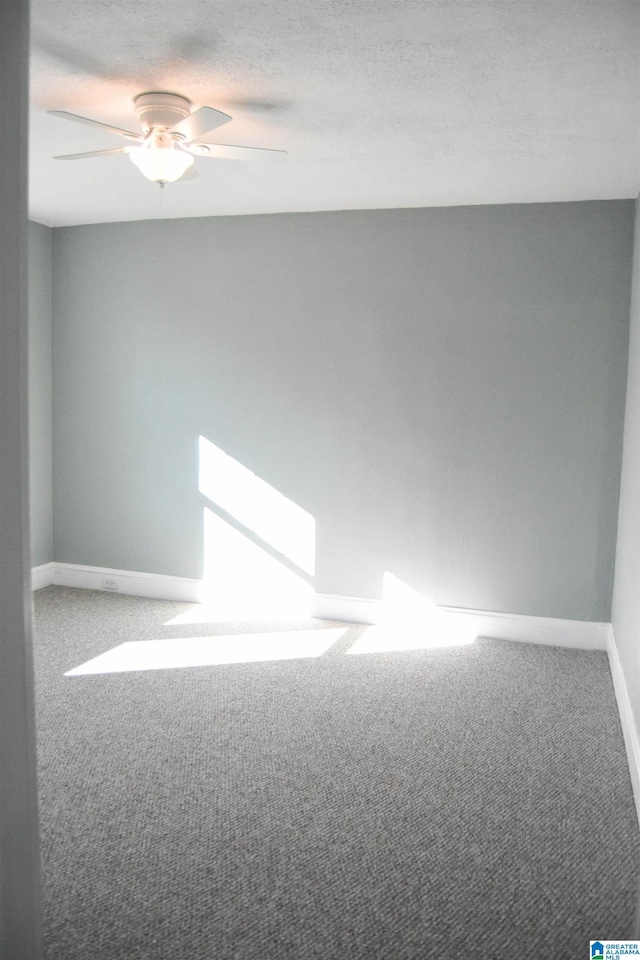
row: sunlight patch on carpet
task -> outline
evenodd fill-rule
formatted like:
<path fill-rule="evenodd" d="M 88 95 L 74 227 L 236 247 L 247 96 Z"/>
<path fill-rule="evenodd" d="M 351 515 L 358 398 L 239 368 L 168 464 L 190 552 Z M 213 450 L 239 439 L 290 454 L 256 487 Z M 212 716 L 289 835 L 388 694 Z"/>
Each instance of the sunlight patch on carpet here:
<path fill-rule="evenodd" d="M 398 624 L 394 627 L 388 626 L 371 626 L 366 629 L 347 652 L 349 654 L 363 654 L 425 650 L 446 647 L 455 647 L 473 644 L 476 638 L 476 630 L 470 624 L 446 622 L 446 614 L 442 617 L 411 624 Z"/>
<path fill-rule="evenodd" d="M 377 653 L 398 651 L 423 650 L 472 644 L 477 636 L 477 625 L 474 618 L 444 611 L 430 600 L 424 597 L 389 571 L 384 572 L 383 595 L 378 624 L 367 628 L 347 652 L 351 654 Z"/>
<path fill-rule="evenodd" d="M 230 636 L 179 638 L 126 642 L 67 672 L 66 676 L 145 671 L 193 667 L 315 658 L 321 656 L 346 632 L 344 628 L 331 629 L 304 630 Z"/>

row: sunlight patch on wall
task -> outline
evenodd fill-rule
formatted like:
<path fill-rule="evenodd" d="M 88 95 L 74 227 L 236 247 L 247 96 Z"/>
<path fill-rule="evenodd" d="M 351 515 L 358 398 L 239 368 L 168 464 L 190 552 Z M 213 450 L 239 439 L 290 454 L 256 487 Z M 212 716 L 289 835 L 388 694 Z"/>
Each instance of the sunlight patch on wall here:
<path fill-rule="evenodd" d="M 346 632 L 345 628 L 290 631 L 215 637 L 199 637 L 126 642 L 67 672 L 64 676 L 73 676 L 146 671 L 194 667 L 317 658 L 323 654 Z"/>
<path fill-rule="evenodd" d="M 437 608 L 434 602 L 424 597 L 389 571 L 385 571 L 383 578 L 383 590 L 380 614 L 380 623 L 400 622 L 418 625 L 433 615 Z"/>
<path fill-rule="evenodd" d="M 477 635 L 474 622 L 470 618 L 444 611 L 418 593 L 394 575 L 387 571 L 383 580 L 383 595 L 378 625 L 367 628 L 349 650 L 348 654 L 357 654 L 432 649 L 473 644 Z"/>
<path fill-rule="evenodd" d="M 203 436 L 199 436 L 199 489 L 206 497 L 305 573 L 313 575 L 315 571 L 315 521 L 314 517 Z"/>
<path fill-rule="evenodd" d="M 270 619 L 277 618 L 297 619 L 309 617 L 313 587 L 303 578 L 294 572 L 211 510 L 204 508 L 204 555 L 203 606 L 198 610 L 189 612 L 171 622 L 212 622 L 222 620 Z"/>

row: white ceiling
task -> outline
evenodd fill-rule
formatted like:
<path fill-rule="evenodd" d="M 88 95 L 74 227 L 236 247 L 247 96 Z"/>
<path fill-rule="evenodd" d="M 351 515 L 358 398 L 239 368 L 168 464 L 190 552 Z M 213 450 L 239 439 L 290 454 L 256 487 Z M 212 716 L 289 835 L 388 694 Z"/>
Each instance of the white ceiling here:
<path fill-rule="evenodd" d="M 32 70 L 30 166 L 30 216 L 49 226 L 126 220 L 299 211 L 603 199 L 636 197 L 640 188 L 640 0 L 134 0 L 32 0 Z M 166 186 L 160 210 L 160 191 L 124 156 L 62 162 L 52 155 L 122 146 L 125 141 L 96 129 L 45 115 L 48 109 L 61 109 L 139 131 L 132 105 L 134 95 L 149 90 L 168 90 L 231 114 L 234 120 L 203 138 L 215 142 L 287 149 L 287 161 L 279 165 L 196 159 L 200 179 Z"/>

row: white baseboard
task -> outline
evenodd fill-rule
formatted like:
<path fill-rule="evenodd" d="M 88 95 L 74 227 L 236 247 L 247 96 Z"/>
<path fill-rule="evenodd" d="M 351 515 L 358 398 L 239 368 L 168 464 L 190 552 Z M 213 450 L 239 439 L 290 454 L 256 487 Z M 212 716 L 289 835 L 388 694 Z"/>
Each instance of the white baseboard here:
<path fill-rule="evenodd" d="M 161 599 L 191 602 L 201 602 L 202 581 L 198 580 L 171 576 L 73 564 L 53 562 L 33 569 L 33 589 L 38 589 L 50 585 L 66 586 Z M 105 581 L 109 581 L 116 586 L 108 586 Z"/>
<path fill-rule="evenodd" d="M 626 751 L 637 818 L 640 825 L 640 742 L 627 687 L 614 636 L 613 627 L 609 624 L 607 647 L 609 662 Z"/>
<path fill-rule="evenodd" d="M 52 585 L 54 581 L 54 577 L 55 563 L 46 563 L 32 568 L 32 590 L 34 591 Z"/>
<path fill-rule="evenodd" d="M 442 606 L 435 609 L 447 614 L 447 619 L 451 621 L 461 617 L 466 629 L 472 624 L 475 635 L 501 639 L 582 649 L 603 650 L 607 649 L 607 632 L 609 624 L 600 622 L 580 621 L 462 609 Z M 338 620 L 374 625 L 380 623 L 385 609 L 383 602 L 379 600 L 345 597 L 335 595 L 317 594 L 312 599 L 312 616 L 323 619 Z"/>
<path fill-rule="evenodd" d="M 500 639 L 594 650 L 606 650 L 610 624 L 470 610 L 448 607 L 438 607 L 451 620 L 462 618 L 466 628 L 471 624 L 476 635 Z M 53 562 L 33 568 L 33 590 L 52 584 L 155 598 L 192 602 L 202 602 L 202 580 L 73 564 Z M 380 623 L 385 609 L 381 600 L 322 594 L 315 594 L 311 599 L 310 615 L 315 618 L 376 625 Z M 117 588 L 107 586 L 106 581 L 115 581 Z"/>
<path fill-rule="evenodd" d="M 609 624 L 601 622 L 580 621 L 515 614 L 469 610 L 447 607 L 438 608 L 457 617 L 472 618 L 477 636 L 579 649 L 596 650 L 606 650 Z"/>
<path fill-rule="evenodd" d="M 311 599 L 311 616 L 315 618 L 374 625 L 378 622 L 381 601 L 373 599 L 357 598 L 315 593 Z"/>

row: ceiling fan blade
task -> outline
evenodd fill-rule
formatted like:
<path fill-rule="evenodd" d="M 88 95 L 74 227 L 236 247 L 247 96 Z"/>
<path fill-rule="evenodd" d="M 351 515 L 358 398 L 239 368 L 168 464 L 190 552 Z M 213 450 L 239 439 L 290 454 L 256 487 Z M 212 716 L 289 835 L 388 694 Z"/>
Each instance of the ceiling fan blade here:
<path fill-rule="evenodd" d="M 56 116 L 64 119 L 98 128 L 138 142 L 144 140 L 144 136 L 88 118 L 77 115 L 64 111 L 46 111 L 50 115 Z"/>
<path fill-rule="evenodd" d="M 200 108 L 176 124 L 169 132 L 183 134 L 188 142 L 195 140 L 212 130 L 230 121 L 232 118 L 222 112 L 210 107 L 205 106 Z"/>
<path fill-rule="evenodd" d="M 283 160 L 287 155 L 287 151 L 263 148 L 205 143 L 193 143 L 184 147 L 198 157 L 271 162 Z"/>
<path fill-rule="evenodd" d="M 117 148 L 88 152 L 84 152 L 67 155 L 61 155 L 53 157 L 52 159 L 71 160 L 114 154 L 128 154 L 134 148 L 124 147 Z"/>
<path fill-rule="evenodd" d="M 188 180 L 198 179 L 199 175 L 193 166 L 190 166 L 181 177 L 179 177 L 177 181 L 173 182 L 182 182 Z"/>

